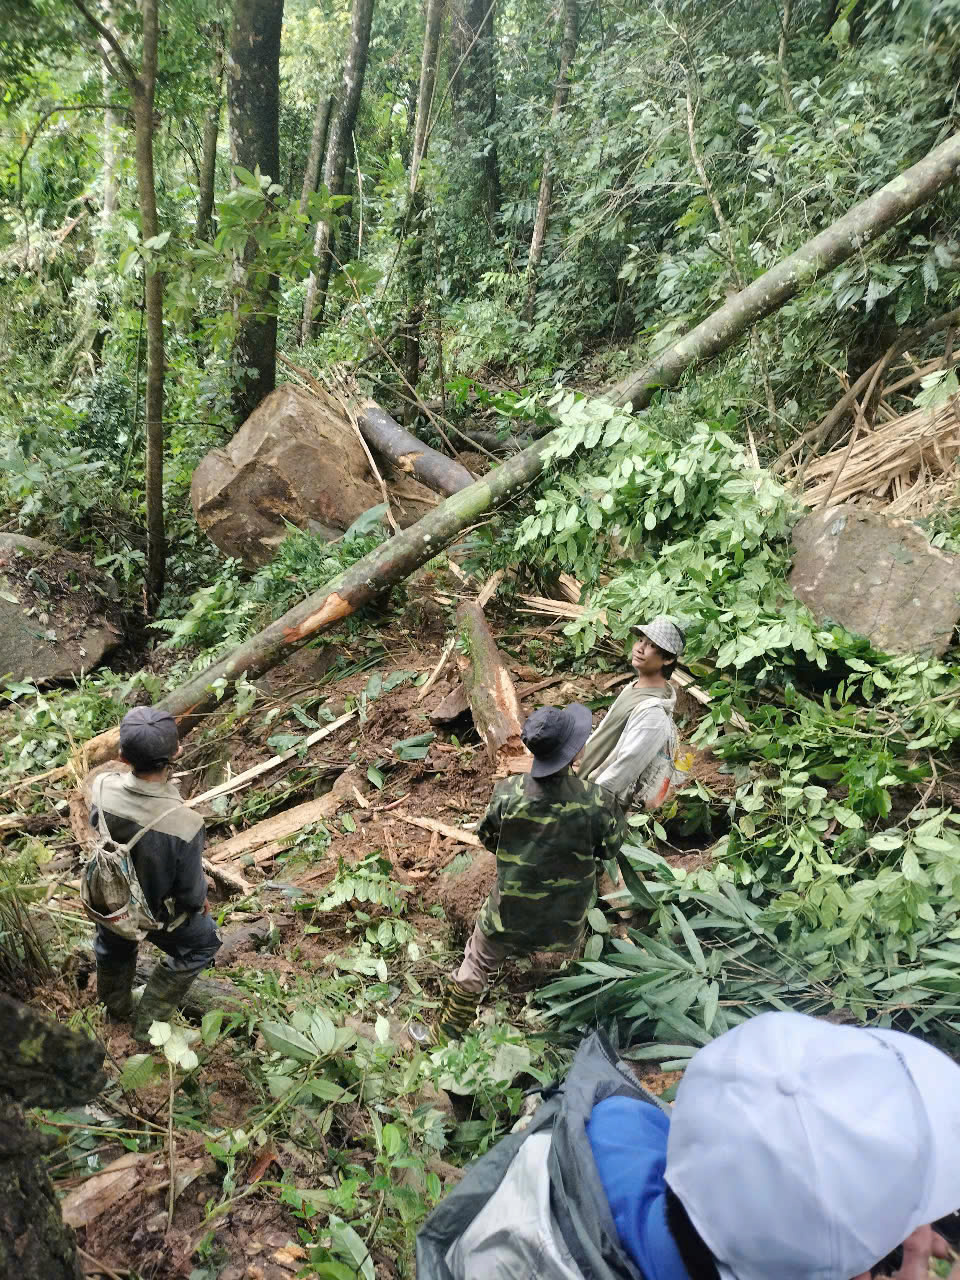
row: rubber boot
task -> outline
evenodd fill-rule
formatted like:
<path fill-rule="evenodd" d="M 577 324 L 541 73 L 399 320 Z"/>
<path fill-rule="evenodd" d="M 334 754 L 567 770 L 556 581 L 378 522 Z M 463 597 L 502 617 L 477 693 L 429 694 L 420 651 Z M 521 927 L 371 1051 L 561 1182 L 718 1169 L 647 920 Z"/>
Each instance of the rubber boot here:
<path fill-rule="evenodd" d="M 149 1043 L 149 1029 L 154 1022 L 168 1022 L 184 998 L 196 976 L 196 971 L 175 970 L 158 963 L 151 974 L 140 1001 L 133 1028 L 134 1039 L 143 1044 Z"/>
<path fill-rule="evenodd" d="M 97 958 L 97 998 L 105 1007 L 108 1018 L 112 1021 L 128 1021 L 133 1017 L 135 1005 L 133 987 L 136 977 L 137 957 L 135 953 L 132 957 L 110 962 Z"/>
<path fill-rule="evenodd" d="M 434 1028 L 434 1043 L 443 1044 L 452 1039 L 460 1039 L 469 1029 L 475 1018 L 480 997 L 477 993 L 471 992 L 451 977 L 446 983 L 443 999 Z"/>

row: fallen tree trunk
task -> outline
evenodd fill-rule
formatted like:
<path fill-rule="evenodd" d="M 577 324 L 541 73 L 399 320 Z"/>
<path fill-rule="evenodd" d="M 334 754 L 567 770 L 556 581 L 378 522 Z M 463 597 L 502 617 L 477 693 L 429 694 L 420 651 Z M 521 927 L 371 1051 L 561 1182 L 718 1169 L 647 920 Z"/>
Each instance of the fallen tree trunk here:
<path fill-rule="evenodd" d="M 657 387 L 675 385 L 688 367 L 719 353 L 758 322 L 865 246 L 956 179 L 960 165 L 960 134 L 954 135 L 915 164 L 734 296 L 708 318 L 638 371 L 614 385 L 608 393 L 617 404 L 641 409 L 647 406 Z"/>
<path fill-rule="evenodd" d="M 73 1232 L 62 1220 L 59 1203 L 42 1158 L 57 1142 L 39 1133 L 26 1122 L 21 1106 L 61 1108 L 81 1105 L 97 1095 L 107 1081 L 101 1069 L 104 1053 L 103 1045 L 85 1035 L 72 1031 L 5 996 L 0 996 L 0 1275 L 29 1280 L 81 1280 L 83 1274 Z"/>
<path fill-rule="evenodd" d="M 355 613 L 436 555 L 479 516 L 510 499 L 540 475 L 543 451 L 549 446 L 549 436 L 443 502 L 421 520 L 384 543 L 227 656 L 166 696 L 156 705 L 177 717 L 182 734 L 192 729 L 195 718 L 217 704 L 225 692 L 222 681 L 229 685 L 244 673 L 249 680 L 265 672 L 324 629 Z M 82 748 L 85 768 L 118 755 L 120 729 L 116 728 L 94 737 Z"/>
<path fill-rule="evenodd" d="M 432 558 L 480 516 L 507 501 L 540 476 L 544 454 L 554 439 L 553 432 L 452 496 L 418 522 L 393 537 L 205 671 L 173 691 L 157 705 L 175 715 L 184 733 L 192 727 L 194 718 L 214 706 L 239 676 L 255 679 L 327 627 L 356 612 Z M 618 403 L 644 408 L 657 385 L 674 384 L 688 367 L 729 347 L 755 323 L 906 214 L 914 210 L 955 179 L 960 163 L 960 138 L 957 134 L 781 263 L 763 275 L 640 372 L 619 383 L 609 392 Z M 90 740 L 83 749 L 86 767 L 118 754 L 119 732 L 115 728 Z"/>
<path fill-rule="evenodd" d="M 362 406 L 358 416 L 358 423 L 362 434 L 367 443 L 397 467 L 436 492 L 450 496 L 473 484 L 473 477 L 463 465 L 426 445 L 373 402 L 368 400 Z"/>
<path fill-rule="evenodd" d="M 462 683 L 470 704 L 475 727 L 483 740 L 491 763 L 500 770 L 508 770 L 510 761 L 528 754 L 521 740 L 521 712 L 515 688 L 481 609 L 475 602 L 469 602 L 460 606 L 457 612 L 457 628 L 463 646 L 457 657 Z"/>
<path fill-rule="evenodd" d="M 249 996 L 228 980 L 197 977 L 190 986 L 179 1007 L 188 1019 L 199 1021 L 207 1013 L 213 1010 L 222 1010 L 226 1013 L 239 1009 L 249 1002 Z M 147 983 L 157 964 L 165 964 L 164 960 L 152 954 L 138 959 L 136 974 L 136 983 Z"/>

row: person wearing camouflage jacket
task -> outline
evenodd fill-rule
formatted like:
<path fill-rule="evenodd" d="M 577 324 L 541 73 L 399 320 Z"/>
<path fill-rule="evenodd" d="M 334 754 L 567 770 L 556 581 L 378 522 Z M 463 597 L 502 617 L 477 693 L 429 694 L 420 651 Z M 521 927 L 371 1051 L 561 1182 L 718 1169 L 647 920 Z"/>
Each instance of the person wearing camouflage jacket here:
<path fill-rule="evenodd" d="M 622 819 L 602 788 L 573 776 L 569 767 L 591 731 L 591 711 L 578 703 L 564 709 L 544 707 L 526 719 L 522 737 L 534 757 L 530 773 L 517 775 L 499 782 L 476 834 L 497 859 L 497 882 L 480 911 L 462 963 L 449 979 L 438 1023 L 438 1032 L 447 1037 L 462 1035 L 474 1019 L 478 998 L 506 957 L 541 950 L 576 950 L 583 934 L 586 914 L 595 900 L 598 862 L 616 857 L 623 837 Z"/>

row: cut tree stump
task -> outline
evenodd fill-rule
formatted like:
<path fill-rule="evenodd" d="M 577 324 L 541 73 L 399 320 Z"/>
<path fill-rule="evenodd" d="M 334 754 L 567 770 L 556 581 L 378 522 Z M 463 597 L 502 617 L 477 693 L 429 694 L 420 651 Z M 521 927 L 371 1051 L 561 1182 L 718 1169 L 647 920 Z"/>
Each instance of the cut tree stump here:
<path fill-rule="evenodd" d="M 522 714 L 514 685 L 481 609 L 476 603 L 469 602 L 460 606 L 456 616 L 458 632 L 462 642 L 462 649 L 457 656 L 463 686 L 470 705 L 475 726 L 484 743 L 489 759 L 499 772 L 510 772 L 510 761 L 529 755 L 521 740 Z"/>
<path fill-rule="evenodd" d="M 70 1030 L 7 997 L 0 995 L 0 1276 L 28 1280 L 81 1280 L 83 1275 L 72 1230 L 62 1220 L 59 1202 L 41 1157 L 56 1145 L 56 1140 L 37 1133 L 26 1121 L 21 1106 L 74 1107 L 91 1100 L 107 1084 L 102 1069 L 104 1046 L 87 1036 Z"/>

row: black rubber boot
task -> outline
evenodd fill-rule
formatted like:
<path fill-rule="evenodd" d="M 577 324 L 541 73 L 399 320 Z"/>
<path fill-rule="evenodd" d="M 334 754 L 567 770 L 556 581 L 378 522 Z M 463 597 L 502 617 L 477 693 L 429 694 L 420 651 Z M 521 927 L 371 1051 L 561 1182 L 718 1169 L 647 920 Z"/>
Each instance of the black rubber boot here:
<path fill-rule="evenodd" d="M 442 1003 L 434 1029 L 434 1043 L 442 1044 L 452 1039 L 460 1039 L 469 1029 L 475 1018 L 480 996 L 468 990 L 452 978 L 447 980 Z"/>
<path fill-rule="evenodd" d="M 134 1038 L 142 1044 L 149 1044 L 149 1029 L 153 1022 L 168 1022 L 184 998 L 196 976 L 196 970 L 174 970 L 163 964 L 158 963 L 148 981 L 138 1007 L 133 1030 Z"/>
<path fill-rule="evenodd" d="M 132 957 L 117 961 L 108 962 L 102 959 L 97 959 L 97 998 L 105 1007 L 109 1019 L 113 1021 L 128 1021 L 133 1017 L 135 1005 L 132 991 L 136 976 L 137 958 L 135 953 Z"/>

